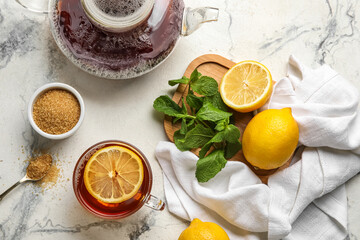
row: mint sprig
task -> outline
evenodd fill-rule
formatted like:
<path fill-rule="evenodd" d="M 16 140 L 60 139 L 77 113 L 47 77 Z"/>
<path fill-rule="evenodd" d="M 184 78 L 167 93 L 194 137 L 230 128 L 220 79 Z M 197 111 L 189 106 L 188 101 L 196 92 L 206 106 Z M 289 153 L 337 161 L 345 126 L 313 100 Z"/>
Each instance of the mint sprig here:
<path fill-rule="evenodd" d="M 196 168 L 196 177 L 199 182 L 207 182 L 225 167 L 227 160 L 234 156 L 241 148 L 239 129 L 231 123 L 230 119 L 232 115 L 222 100 L 218 88 L 216 80 L 208 76 L 204 76 L 195 69 L 189 78 L 185 77 L 178 79 L 169 81 L 169 85 L 174 86 L 178 84 L 185 84 L 189 85 L 189 90 L 186 98 L 181 98 L 182 102 L 181 107 L 177 104 L 169 97 L 165 95 L 158 97 L 153 104 L 154 109 L 167 115 L 173 117 L 173 122 L 181 121 L 181 128 L 174 133 L 174 143 L 180 151 L 185 151 L 197 148 L 201 148 Z"/>

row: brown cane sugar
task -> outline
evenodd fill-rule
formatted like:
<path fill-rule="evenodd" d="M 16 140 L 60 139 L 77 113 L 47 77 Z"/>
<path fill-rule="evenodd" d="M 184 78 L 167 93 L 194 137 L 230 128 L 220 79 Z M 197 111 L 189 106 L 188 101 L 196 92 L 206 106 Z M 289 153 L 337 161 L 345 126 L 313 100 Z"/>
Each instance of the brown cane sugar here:
<path fill-rule="evenodd" d="M 58 168 L 56 161 L 50 168 L 47 174 L 39 182 L 39 183 L 43 190 L 52 188 L 58 181 L 60 175 L 60 171 L 59 166 Z"/>
<path fill-rule="evenodd" d="M 27 168 L 27 176 L 30 178 L 35 180 L 40 179 L 46 175 L 50 168 L 52 164 L 52 156 L 48 154 L 43 155 L 39 156 L 33 160 L 31 160 L 28 167 Z"/>
<path fill-rule="evenodd" d="M 77 99 L 73 94 L 68 91 L 60 89 L 53 89 L 46 92 L 39 96 L 35 102 L 33 108 L 33 118 L 37 126 L 43 131 L 47 133 L 57 135 L 65 133 L 71 130 L 77 123 L 80 117 L 80 105 Z"/>

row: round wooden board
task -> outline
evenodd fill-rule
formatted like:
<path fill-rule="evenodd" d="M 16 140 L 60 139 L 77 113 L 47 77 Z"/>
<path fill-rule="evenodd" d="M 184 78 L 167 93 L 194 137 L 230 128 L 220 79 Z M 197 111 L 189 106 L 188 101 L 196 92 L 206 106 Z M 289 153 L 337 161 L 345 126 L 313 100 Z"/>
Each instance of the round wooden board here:
<path fill-rule="evenodd" d="M 184 76 L 189 78 L 193 70 L 197 68 L 199 72 L 203 75 L 213 77 L 219 83 L 224 75 L 230 68 L 236 64 L 236 63 L 219 55 L 211 54 L 207 54 L 199 57 L 195 59 L 190 63 L 185 72 Z M 229 160 L 234 161 L 240 161 L 244 163 L 260 178 L 262 182 L 266 184 L 268 179 L 270 175 L 274 173 L 280 169 L 286 168 L 290 164 L 289 160 L 285 165 L 278 169 L 271 170 L 267 170 L 255 169 L 252 165 L 248 163 L 244 157 L 242 150 L 240 150 L 234 157 Z M 234 116 L 235 124 L 239 129 L 241 133 L 240 142 L 247 123 L 253 118 L 253 113 L 240 113 L 232 110 Z M 181 125 L 179 121 L 177 123 L 173 124 L 171 117 L 165 115 L 164 123 L 164 127 L 166 134 L 170 141 L 174 142 L 174 137 L 173 139 L 174 132 L 180 129 Z M 172 99 L 180 105 L 181 103 L 181 98 L 186 96 L 188 91 L 187 85 L 180 84 L 176 90 Z M 198 155 L 199 149 L 194 149 L 193 152 Z"/>

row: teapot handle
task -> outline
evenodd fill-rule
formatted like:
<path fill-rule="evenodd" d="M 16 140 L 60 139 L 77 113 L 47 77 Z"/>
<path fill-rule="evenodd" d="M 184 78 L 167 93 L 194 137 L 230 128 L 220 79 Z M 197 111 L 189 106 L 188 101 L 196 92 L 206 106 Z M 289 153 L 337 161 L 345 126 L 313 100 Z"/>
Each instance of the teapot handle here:
<path fill-rule="evenodd" d="M 48 7 L 49 0 L 15 0 L 16 2 L 26 9 L 33 12 L 46 14 L 49 12 Z"/>
<path fill-rule="evenodd" d="M 184 36 L 188 36 L 189 35 L 199 28 L 202 23 L 213 21 L 217 21 L 218 20 L 219 10 L 218 8 L 208 7 L 200 7 L 202 8 L 197 8 L 193 9 L 189 8 L 186 8 L 184 12 L 182 26 L 182 30 L 181 34 Z"/>

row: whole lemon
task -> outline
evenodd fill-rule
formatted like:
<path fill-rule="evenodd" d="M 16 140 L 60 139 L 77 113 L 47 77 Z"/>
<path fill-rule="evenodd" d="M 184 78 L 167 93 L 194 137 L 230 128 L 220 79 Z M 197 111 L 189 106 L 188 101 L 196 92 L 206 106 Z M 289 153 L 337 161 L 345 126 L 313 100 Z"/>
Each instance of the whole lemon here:
<path fill-rule="evenodd" d="M 191 223 L 189 227 L 182 232 L 178 240 L 229 240 L 229 238 L 226 232 L 218 225 L 214 223 L 210 222 L 203 222 L 199 219 L 195 218 Z"/>
<path fill-rule="evenodd" d="M 299 139 L 299 131 L 298 126 L 291 112 L 291 108 L 285 108 L 283 109 L 272 109 L 266 110 L 256 115 L 249 123 L 245 129 L 242 141 L 243 152 L 246 160 L 253 166 L 266 170 L 278 168 L 287 162 L 295 150 Z"/>

